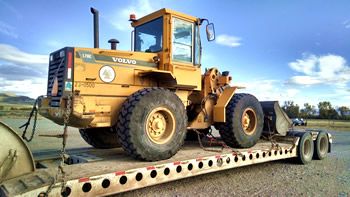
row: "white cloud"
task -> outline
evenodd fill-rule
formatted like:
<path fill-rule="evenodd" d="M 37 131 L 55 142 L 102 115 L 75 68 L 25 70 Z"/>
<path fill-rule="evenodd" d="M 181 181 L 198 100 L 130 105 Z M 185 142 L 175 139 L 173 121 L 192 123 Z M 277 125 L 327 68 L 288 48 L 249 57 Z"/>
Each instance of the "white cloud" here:
<path fill-rule="evenodd" d="M 304 85 L 314 85 L 323 83 L 323 81 L 317 77 L 307 76 L 294 76 L 290 78 L 288 82 L 293 84 Z"/>
<path fill-rule="evenodd" d="M 223 34 L 216 36 L 215 40 L 217 44 L 218 44 L 231 47 L 237 47 L 241 45 L 240 40 L 241 42 L 241 38 L 233 36 L 225 35 L 226 34 Z"/>
<path fill-rule="evenodd" d="M 291 89 L 286 89 L 287 96 L 290 98 L 291 98 L 297 95 L 300 91 L 301 90 L 297 89 L 289 88 Z"/>
<path fill-rule="evenodd" d="M 304 59 L 298 59 L 294 62 L 290 62 L 289 65 L 292 69 L 298 72 L 304 73 L 307 74 L 313 74 L 313 72 L 316 66 L 318 59 L 315 55 L 310 55 L 307 57 L 302 58 Z"/>
<path fill-rule="evenodd" d="M 4 34 L 4 35 L 14 38 L 18 39 L 16 38 L 18 38 L 18 34 L 16 33 L 15 32 L 15 28 L 8 24 L 2 21 L 0 21 L 0 33 Z"/>
<path fill-rule="evenodd" d="M 4 78 L 0 78 L 2 82 L 0 86 L 0 92 L 7 92 L 14 93 L 18 95 L 23 95 L 28 96 L 32 98 L 36 98 L 41 95 L 45 95 L 46 93 L 46 79 L 40 78 L 33 80 L 21 80 L 9 81 Z"/>
<path fill-rule="evenodd" d="M 350 29 L 350 20 L 347 20 L 343 22 L 343 24 L 346 29 Z"/>
<path fill-rule="evenodd" d="M 47 79 L 48 59 L 48 55 L 41 55 L 28 53 L 21 50 L 13 46 L 5 44 L 0 44 L 0 71 L 1 69 L 0 78 L 0 92 L 10 92 L 15 93 L 19 95 L 25 95 L 34 98 L 40 95 L 45 94 Z"/>
<path fill-rule="evenodd" d="M 350 68 L 346 61 L 342 56 L 330 54 L 326 55 L 318 56 L 312 54 L 306 55 L 304 54 L 303 58 L 289 63 L 289 67 L 293 70 L 303 75 L 298 75 L 291 77 L 287 82 L 291 84 L 306 85 L 312 85 L 321 84 L 336 85 L 347 84 L 350 80 Z"/>
<path fill-rule="evenodd" d="M 243 82 L 235 83 L 234 85 L 246 87 L 243 89 L 238 90 L 238 92 L 250 93 L 251 94 L 257 97 L 259 101 L 279 101 L 282 105 L 284 101 L 291 100 L 295 100 L 299 95 L 300 90 L 295 88 L 291 88 L 285 87 L 281 81 L 277 80 L 267 80 L 264 79 L 260 80 L 252 80 L 247 82 Z"/>
<path fill-rule="evenodd" d="M 22 51 L 15 47 L 10 45 L 4 44 L 0 44 L 0 60 L 13 63 L 15 64 L 28 65 L 43 65 L 43 64 L 47 65 L 48 63 L 48 55 L 43 55 L 33 54 Z"/>
<path fill-rule="evenodd" d="M 156 8 L 152 5 L 151 4 L 149 0 L 139 0 L 134 3 L 120 10 L 117 10 L 114 15 L 110 18 L 110 22 L 113 26 L 119 30 L 124 31 L 129 31 L 131 28 L 130 22 L 128 21 L 130 14 L 135 14 L 137 18 L 140 18 L 155 11 Z"/>

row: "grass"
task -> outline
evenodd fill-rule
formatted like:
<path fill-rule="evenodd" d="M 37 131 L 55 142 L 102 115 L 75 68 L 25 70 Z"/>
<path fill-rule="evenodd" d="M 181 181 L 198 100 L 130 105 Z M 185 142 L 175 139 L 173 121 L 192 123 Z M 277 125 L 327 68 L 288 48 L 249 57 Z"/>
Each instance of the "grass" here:
<path fill-rule="evenodd" d="M 0 117 L 15 118 L 21 118 L 28 117 L 32 108 L 32 106 L 30 105 L 21 105 L 15 104 L 1 103 L 0 101 Z"/>
<path fill-rule="evenodd" d="M 307 127 L 305 128 L 316 129 L 321 129 L 335 131 L 350 131 L 350 120 L 326 120 L 314 119 L 310 119 L 308 120 L 307 121 Z"/>

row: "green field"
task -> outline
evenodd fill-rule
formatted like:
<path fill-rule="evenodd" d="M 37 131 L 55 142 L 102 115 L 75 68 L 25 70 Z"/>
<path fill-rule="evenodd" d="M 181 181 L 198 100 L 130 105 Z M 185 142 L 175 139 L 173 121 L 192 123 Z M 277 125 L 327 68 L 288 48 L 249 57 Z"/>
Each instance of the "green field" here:
<path fill-rule="evenodd" d="M 327 120 L 313 119 L 309 119 L 311 120 L 307 120 L 307 127 L 305 128 L 315 129 L 321 129 L 333 131 L 350 131 L 350 121 L 348 120 Z M 302 127 L 304 128 L 306 127 Z"/>
<path fill-rule="evenodd" d="M 32 106 L 30 105 L 21 105 L 15 104 L 1 103 L 0 101 L 0 117 L 4 117 L 19 118 L 28 117 L 32 108 Z"/>

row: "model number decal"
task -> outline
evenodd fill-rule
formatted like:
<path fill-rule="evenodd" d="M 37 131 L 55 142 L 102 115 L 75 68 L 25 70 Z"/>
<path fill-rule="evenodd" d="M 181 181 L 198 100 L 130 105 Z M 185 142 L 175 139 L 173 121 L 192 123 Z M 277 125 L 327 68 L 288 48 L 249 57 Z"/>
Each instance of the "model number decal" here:
<path fill-rule="evenodd" d="M 91 82 L 76 82 L 75 85 L 76 88 L 95 88 L 95 83 Z"/>

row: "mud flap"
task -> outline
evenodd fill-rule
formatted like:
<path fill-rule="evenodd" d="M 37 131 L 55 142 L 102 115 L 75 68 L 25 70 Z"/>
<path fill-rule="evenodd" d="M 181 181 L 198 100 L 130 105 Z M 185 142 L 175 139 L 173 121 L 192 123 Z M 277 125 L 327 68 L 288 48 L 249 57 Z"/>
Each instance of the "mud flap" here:
<path fill-rule="evenodd" d="M 264 101 L 260 103 L 263 109 L 264 115 L 264 122 L 263 135 L 267 135 L 278 134 L 286 137 L 288 129 L 292 126 L 292 122 L 290 119 L 287 115 L 279 105 L 278 101 Z"/>

